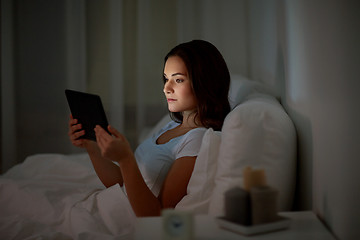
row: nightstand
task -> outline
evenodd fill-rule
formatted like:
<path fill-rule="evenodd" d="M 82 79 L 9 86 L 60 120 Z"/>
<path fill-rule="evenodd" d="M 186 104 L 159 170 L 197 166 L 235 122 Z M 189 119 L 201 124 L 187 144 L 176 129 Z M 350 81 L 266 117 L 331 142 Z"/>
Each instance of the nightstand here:
<path fill-rule="evenodd" d="M 219 240 L 227 240 L 255 239 L 274 240 L 304 240 L 302 239 L 311 240 L 336 240 L 334 236 L 329 232 L 313 212 L 309 211 L 302 211 L 298 212 L 282 212 L 278 214 L 291 220 L 290 226 L 286 229 L 252 236 L 246 236 L 229 231 L 219 227 L 214 217 L 206 215 L 196 215 L 193 220 L 194 224 L 194 239 Z M 138 218 L 135 230 L 135 240 L 152 239 L 161 240 L 162 236 L 162 217 L 145 217 L 143 218 Z"/>

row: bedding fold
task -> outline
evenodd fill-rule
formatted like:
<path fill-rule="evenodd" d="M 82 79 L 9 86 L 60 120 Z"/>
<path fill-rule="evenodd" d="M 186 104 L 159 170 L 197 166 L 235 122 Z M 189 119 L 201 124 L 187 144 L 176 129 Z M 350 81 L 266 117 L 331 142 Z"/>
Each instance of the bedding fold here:
<path fill-rule="evenodd" d="M 29 157 L 21 164 L 14 167 L 0 177 L 0 239 L 127 239 L 131 238 L 136 217 L 122 188 L 118 185 L 105 189 L 92 167 L 89 157 L 85 154 L 72 155 L 50 154 L 40 154 Z"/>

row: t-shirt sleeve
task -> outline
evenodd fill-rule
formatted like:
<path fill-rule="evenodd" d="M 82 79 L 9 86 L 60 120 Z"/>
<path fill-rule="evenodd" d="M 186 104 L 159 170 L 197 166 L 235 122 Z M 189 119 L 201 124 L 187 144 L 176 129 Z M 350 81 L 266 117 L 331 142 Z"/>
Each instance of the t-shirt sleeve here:
<path fill-rule="evenodd" d="M 205 128 L 200 128 L 190 132 L 185 136 L 179 144 L 178 147 L 175 152 L 175 159 L 176 159 L 187 156 L 197 156 L 201 146 L 203 137 L 206 130 Z"/>

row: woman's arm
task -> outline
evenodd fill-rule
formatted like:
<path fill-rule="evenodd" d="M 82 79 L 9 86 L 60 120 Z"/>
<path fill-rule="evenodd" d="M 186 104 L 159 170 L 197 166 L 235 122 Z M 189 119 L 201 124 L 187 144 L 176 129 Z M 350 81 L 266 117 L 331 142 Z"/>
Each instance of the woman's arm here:
<path fill-rule="evenodd" d="M 169 172 L 168 173 L 161 190 L 159 197 L 160 203 L 161 201 L 162 208 L 174 208 L 187 193 L 187 187 L 194 168 L 195 163 L 196 159 L 196 156 L 192 157 L 183 157 L 176 160 L 173 164 Z"/>
<path fill-rule="evenodd" d="M 143 178 L 136 162 L 134 158 L 130 157 L 128 159 L 124 159 L 119 163 L 124 179 L 127 195 L 131 205 L 134 211 L 137 216 L 159 216 L 161 212 L 162 207 L 160 202 L 157 197 L 153 194 L 146 184 Z"/>
<path fill-rule="evenodd" d="M 165 180 L 161 191 L 159 197 L 155 197 L 144 181 L 137 165 L 135 161 L 130 159 L 121 161 L 120 166 L 123 175 L 128 197 L 133 209 L 137 216 L 159 216 L 161 213 L 161 209 L 170 208 L 174 208 L 179 201 L 186 195 L 187 187 L 190 178 L 195 164 L 196 157 L 183 157 L 176 160 L 172 166 Z"/>
<path fill-rule="evenodd" d="M 123 181 L 120 169 L 117 165 L 110 161 L 102 157 L 100 150 L 96 143 L 90 140 L 84 139 L 78 139 L 86 133 L 82 129 L 82 125 L 75 119 L 70 114 L 69 126 L 69 130 L 68 134 L 71 141 L 73 145 L 77 147 L 86 149 L 92 162 L 94 168 L 99 178 L 106 187 L 109 187 L 113 185 L 118 183 L 123 186 Z"/>
<path fill-rule="evenodd" d="M 147 186 L 142 176 L 135 159 L 134 155 L 126 138 L 115 129 L 110 126 L 108 128 L 109 132 L 113 134 L 113 136 L 111 136 L 103 129 L 98 125 L 95 130 L 98 145 L 101 151 L 101 155 L 106 158 L 118 162 L 120 167 L 128 198 L 134 211 L 137 216 L 156 216 L 160 215 L 161 209 L 160 201 L 156 198 Z"/>
<path fill-rule="evenodd" d="M 109 160 L 102 157 L 100 150 L 95 142 L 89 140 L 85 140 L 89 142 L 86 144 L 86 148 L 91 161 L 97 175 L 105 187 L 110 187 L 116 184 L 120 184 L 121 187 L 123 184 L 123 180 L 120 168 L 116 164 Z"/>
<path fill-rule="evenodd" d="M 164 183 L 159 197 L 156 197 L 147 186 L 142 176 L 137 164 L 134 156 L 125 138 L 113 128 L 109 127 L 109 131 L 116 137 L 113 137 L 106 133 L 101 127 L 97 127 L 96 132 L 97 140 L 103 156 L 118 162 L 120 167 L 129 200 L 136 215 L 139 216 L 159 216 L 162 208 L 172 208 L 186 195 L 186 191 L 189 180 L 192 173 L 196 157 L 183 157 L 176 160 L 170 170 Z"/>

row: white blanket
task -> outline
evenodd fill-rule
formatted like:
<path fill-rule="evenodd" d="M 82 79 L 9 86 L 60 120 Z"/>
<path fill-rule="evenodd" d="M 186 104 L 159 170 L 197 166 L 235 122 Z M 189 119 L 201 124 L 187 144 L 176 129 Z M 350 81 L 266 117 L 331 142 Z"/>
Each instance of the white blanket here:
<path fill-rule="evenodd" d="M 28 157 L 23 163 L 16 166 L 0 177 L 0 239 L 106 239 L 131 239 L 136 218 L 125 194 L 119 185 L 114 185 L 106 190 L 97 177 L 91 165 L 90 159 L 86 154 L 72 155 L 67 156 L 56 154 L 42 154 Z"/>

